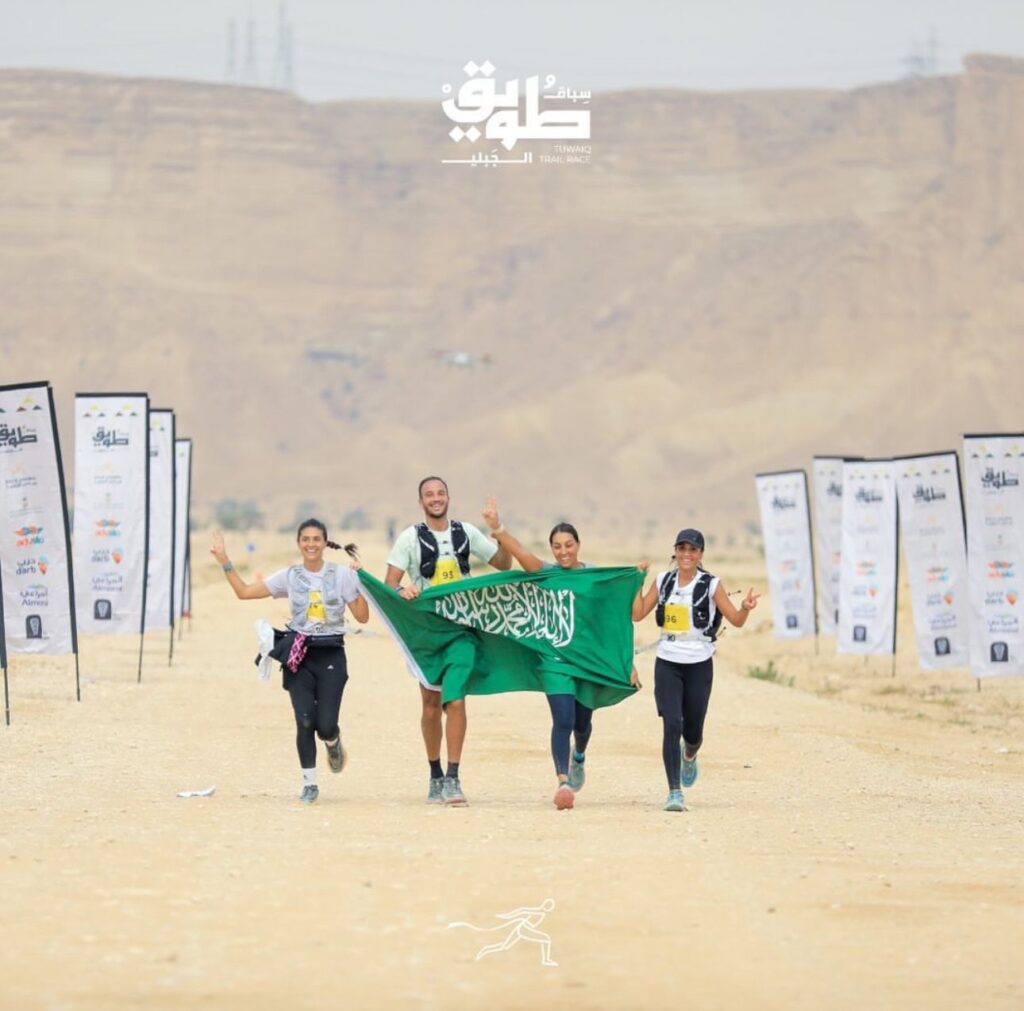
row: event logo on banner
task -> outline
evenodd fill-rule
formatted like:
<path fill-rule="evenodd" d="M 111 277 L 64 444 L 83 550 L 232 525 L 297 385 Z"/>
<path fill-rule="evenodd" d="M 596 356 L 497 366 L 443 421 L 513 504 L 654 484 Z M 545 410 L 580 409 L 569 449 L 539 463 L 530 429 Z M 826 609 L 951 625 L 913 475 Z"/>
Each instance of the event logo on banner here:
<path fill-rule="evenodd" d="M 175 514 L 175 413 L 168 409 L 151 409 L 149 413 L 149 544 L 147 574 L 146 619 L 145 624 L 148 630 L 173 628 L 176 618 L 173 607 Z"/>
<path fill-rule="evenodd" d="M 955 451 L 896 459 L 896 476 L 900 521 L 909 580 L 919 663 L 924 670 L 968 666 L 968 583 L 963 509 L 957 457 Z"/>
<path fill-rule="evenodd" d="M 816 456 L 813 461 L 814 503 L 814 548 L 816 557 L 819 604 L 819 629 L 826 634 L 835 634 L 838 622 L 842 516 L 842 463 L 849 458 Z"/>
<path fill-rule="evenodd" d="M 175 439 L 175 527 L 174 596 L 174 605 L 176 618 L 185 613 L 185 579 L 188 555 L 191 485 L 191 469 L 192 439 Z"/>
<path fill-rule="evenodd" d="M 970 669 L 975 676 L 1024 675 L 1024 637 L 1021 630 L 1024 582 L 1024 435 L 966 435 L 964 453 L 967 523 L 968 572 L 970 589 Z"/>
<path fill-rule="evenodd" d="M 12 652 L 63 654 L 78 652 L 73 607 L 66 501 L 52 393 L 48 383 L 0 387 L 0 553 L 7 648 Z"/>
<path fill-rule="evenodd" d="M 843 498 L 837 646 L 839 652 L 892 654 L 895 650 L 895 625 L 897 594 L 897 521 L 898 511 L 895 478 L 896 464 L 891 460 L 843 462 Z"/>
<path fill-rule="evenodd" d="M 144 628 L 149 472 L 148 447 L 149 438 L 148 397 L 143 393 L 77 394 L 75 402 L 76 436 L 74 502 L 74 556 L 79 628 L 92 633 L 141 633 Z"/>
<path fill-rule="evenodd" d="M 800 470 L 756 475 L 756 484 L 761 516 L 766 560 L 772 604 L 774 630 L 776 638 L 798 638 L 816 635 L 814 570 L 806 473 Z"/>

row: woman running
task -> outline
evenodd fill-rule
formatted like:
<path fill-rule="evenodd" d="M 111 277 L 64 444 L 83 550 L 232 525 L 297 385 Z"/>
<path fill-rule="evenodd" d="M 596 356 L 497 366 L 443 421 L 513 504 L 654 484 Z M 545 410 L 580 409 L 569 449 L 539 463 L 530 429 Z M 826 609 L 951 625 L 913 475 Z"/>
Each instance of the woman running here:
<path fill-rule="evenodd" d="M 663 758 L 669 789 L 664 811 L 681 812 L 684 808 L 683 786 L 689 788 L 696 780 L 698 771 L 696 756 L 703 739 L 703 728 L 712 685 L 715 639 L 723 616 L 736 627 L 743 627 L 759 596 L 751 588 L 738 608 L 734 607 L 721 581 L 702 568 L 704 537 L 699 531 L 689 528 L 680 531 L 675 542 L 676 568 L 658 574 L 650 588 L 637 596 L 633 606 L 633 620 L 639 622 L 656 608 L 656 619 L 661 631 L 655 662 L 655 699 L 658 713 L 663 721 Z M 681 754 L 680 740 L 685 746 Z"/>
<path fill-rule="evenodd" d="M 250 584 L 242 579 L 225 553 L 223 534 L 215 532 L 211 550 L 239 600 L 288 597 L 292 614 L 285 633 L 275 632 L 275 646 L 270 655 L 282 663 L 283 686 L 290 694 L 297 726 L 297 746 L 304 786 L 299 800 L 309 805 L 318 799 L 315 733 L 325 744 L 329 766 L 333 773 L 340 773 L 347 760 L 340 736 L 339 717 L 342 696 L 348 677 L 344 644 L 346 604 L 357 621 L 365 624 L 370 612 L 354 570 L 359 564 L 343 567 L 324 560 L 324 548 L 338 549 L 342 546 L 328 540 L 326 526 L 315 518 L 300 523 L 296 538 L 303 561 Z M 343 546 L 350 558 L 357 559 L 355 544 Z"/>
<path fill-rule="evenodd" d="M 585 752 L 592 733 L 592 709 L 582 703 L 570 691 L 555 691 L 546 693 L 552 719 L 551 748 L 558 784 L 553 800 L 559 811 L 574 807 L 575 795 L 585 784 Z M 515 558 L 527 573 L 546 569 L 577 569 L 589 567 L 589 563 L 579 561 L 580 539 L 575 527 L 565 522 L 557 524 L 549 534 L 549 544 L 556 562 L 543 561 L 523 546 L 501 523 L 495 498 L 489 498 L 482 515 L 499 545 Z M 631 683 L 639 688 L 635 666 L 631 675 Z M 574 748 L 570 749 L 570 738 L 574 736 Z"/>

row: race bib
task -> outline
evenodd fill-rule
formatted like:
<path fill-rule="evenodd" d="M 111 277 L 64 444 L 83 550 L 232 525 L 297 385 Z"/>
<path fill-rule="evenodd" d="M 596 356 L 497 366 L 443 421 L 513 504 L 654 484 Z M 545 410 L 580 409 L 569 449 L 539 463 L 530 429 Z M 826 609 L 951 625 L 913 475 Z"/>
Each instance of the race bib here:
<path fill-rule="evenodd" d="M 311 622 L 317 621 L 322 622 L 326 620 L 326 614 L 321 591 L 315 590 L 310 590 L 309 602 L 307 610 L 307 620 Z"/>
<path fill-rule="evenodd" d="M 439 585 L 461 580 L 461 574 L 457 559 L 450 557 L 438 559 L 434 574 L 430 581 L 430 585 Z"/>
<path fill-rule="evenodd" d="M 689 632 L 691 628 L 690 613 L 691 609 L 688 605 L 672 604 L 666 604 L 664 612 L 664 620 L 663 627 L 664 631 L 670 634 L 677 634 Z"/>

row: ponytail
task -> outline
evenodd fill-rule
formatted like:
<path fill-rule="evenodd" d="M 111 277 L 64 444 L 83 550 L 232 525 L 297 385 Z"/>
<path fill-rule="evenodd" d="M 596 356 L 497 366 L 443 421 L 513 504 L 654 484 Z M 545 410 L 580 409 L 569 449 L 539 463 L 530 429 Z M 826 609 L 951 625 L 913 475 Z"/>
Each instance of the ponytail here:
<path fill-rule="evenodd" d="M 336 550 L 344 550 L 348 556 L 354 560 L 359 560 L 358 549 L 356 543 L 339 544 L 330 540 L 326 540 L 326 547 Z"/>

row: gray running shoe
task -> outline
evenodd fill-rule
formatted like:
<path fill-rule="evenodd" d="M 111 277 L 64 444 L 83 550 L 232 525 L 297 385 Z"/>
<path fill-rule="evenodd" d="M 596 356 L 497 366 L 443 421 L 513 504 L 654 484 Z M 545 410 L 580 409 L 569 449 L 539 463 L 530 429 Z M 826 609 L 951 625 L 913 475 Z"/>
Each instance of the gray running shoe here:
<path fill-rule="evenodd" d="M 444 804 L 443 789 L 444 780 L 442 776 L 436 778 L 431 778 L 429 782 L 429 788 L 426 803 L 431 804 Z"/>
<path fill-rule="evenodd" d="M 317 785 L 305 785 L 300 796 L 300 801 L 305 804 L 311 804 L 317 801 L 319 794 L 319 790 Z"/>
<path fill-rule="evenodd" d="M 583 788 L 586 778 L 586 774 L 584 761 L 576 761 L 574 754 L 570 757 L 570 762 L 567 782 L 571 789 L 576 792 Z"/>
<path fill-rule="evenodd" d="M 333 773 L 340 773 L 343 769 L 347 761 L 347 755 L 341 741 L 340 734 L 333 744 L 325 743 L 325 747 L 328 759 L 329 767 Z"/>
<path fill-rule="evenodd" d="M 443 802 L 449 806 L 466 806 L 468 802 L 462 790 L 459 778 L 455 777 L 445 776 L 443 782 L 442 792 Z"/>
<path fill-rule="evenodd" d="M 669 794 L 665 804 L 663 810 L 667 812 L 682 812 L 684 809 L 684 797 L 681 790 L 672 790 Z"/>

